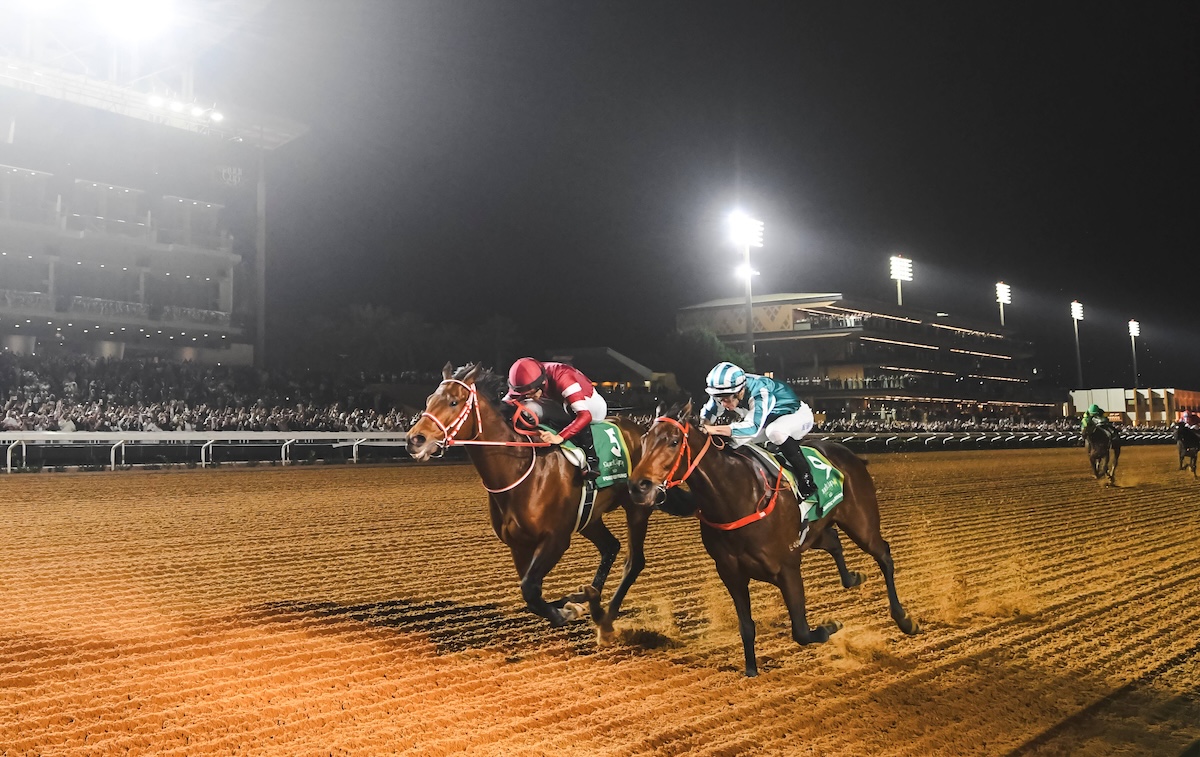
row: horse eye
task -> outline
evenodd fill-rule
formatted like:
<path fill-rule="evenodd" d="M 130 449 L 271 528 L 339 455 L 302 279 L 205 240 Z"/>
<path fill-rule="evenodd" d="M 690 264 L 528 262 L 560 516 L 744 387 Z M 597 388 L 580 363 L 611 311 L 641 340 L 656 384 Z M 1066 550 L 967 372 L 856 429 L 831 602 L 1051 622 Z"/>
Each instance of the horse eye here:
<path fill-rule="evenodd" d="M 673 438 L 670 443 L 672 447 L 678 447 L 681 441 L 677 438 Z"/>
<path fill-rule="evenodd" d="M 458 400 L 450 400 L 449 403 L 450 407 L 456 407 L 458 404 Z"/>

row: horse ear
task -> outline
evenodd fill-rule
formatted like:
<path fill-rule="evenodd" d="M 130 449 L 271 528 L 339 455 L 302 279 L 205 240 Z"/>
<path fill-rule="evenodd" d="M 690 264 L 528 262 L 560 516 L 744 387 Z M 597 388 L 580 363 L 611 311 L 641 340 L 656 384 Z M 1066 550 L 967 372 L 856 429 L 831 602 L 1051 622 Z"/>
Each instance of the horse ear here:
<path fill-rule="evenodd" d="M 693 410 L 693 405 L 691 397 L 689 397 L 683 407 L 679 416 L 683 417 L 690 416 Z"/>
<path fill-rule="evenodd" d="M 444 380 L 448 380 L 452 378 L 453 374 L 453 366 L 451 362 L 447 362 L 443 368 L 442 372 Z"/>
<path fill-rule="evenodd" d="M 655 412 L 655 418 L 661 418 L 666 414 L 667 410 L 667 405 L 661 401 L 657 406 Z"/>
<path fill-rule="evenodd" d="M 469 365 L 468 369 L 463 378 L 464 382 L 473 383 L 481 372 L 481 363 L 474 363 Z"/>

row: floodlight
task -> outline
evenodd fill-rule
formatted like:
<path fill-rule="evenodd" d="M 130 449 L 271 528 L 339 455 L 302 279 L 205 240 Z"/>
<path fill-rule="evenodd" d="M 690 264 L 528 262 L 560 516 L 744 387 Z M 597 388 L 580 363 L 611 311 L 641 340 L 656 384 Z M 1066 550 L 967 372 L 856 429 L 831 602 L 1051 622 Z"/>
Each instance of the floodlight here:
<path fill-rule="evenodd" d="M 996 292 L 997 302 L 1001 304 L 1011 304 L 1011 287 L 1003 282 L 998 282 L 996 285 Z"/>
<path fill-rule="evenodd" d="M 751 218 L 742 211 L 735 211 L 729 215 L 729 223 L 731 239 L 739 248 L 746 247 L 762 247 L 764 227 L 763 222 Z"/>
<path fill-rule="evenodd" d="M 912 261 L 899 255 L 890 257 L 890 262 L 891 278 L 898 281 L 913 281 L 912 265 Z"/>
<path fill-rule="evenodd" d="M 1140 325 L 1138 321 L 1134 320 L 1131 320 L 1128 322 L 1129 334 L 1132 337 L 1136 337 L 1140 336 Z"/>
<path fill-rule="evenodd" d="M 202 116 L 205 112 L 204 108 L 198 105 L 193 105 L 190 112 L 193 117 L 198 117 Z"/>
<path fill-rule="evenodd" d="M 742 264 L 737 267 L 736 271 L 736 275 L 738 278 L 743 280 L 756 275 L 760 275 L 758 271 L 752 269 L 752 267 L 747 264 Z"/>
<path fill-rule="evenodd" d="M 182 102 L 176 101 L 171 101 L 168 106 L 171 111 L 176 112 L 181 112 L 184 110 L 184 106 Z"/>
<path fill-rule="evenodd" d="M 1077 321 L 1083 319 L 1083 305 L 1077 301 L 1072 301 L 1071 306 L 1071 317 Z"/>
<path fill-rule="evenodd" d="M 209 115 L 210 120 L 215 122 L 219 122 L 224 119 L 224 115 L 217 111 L 212 111 Z"/>

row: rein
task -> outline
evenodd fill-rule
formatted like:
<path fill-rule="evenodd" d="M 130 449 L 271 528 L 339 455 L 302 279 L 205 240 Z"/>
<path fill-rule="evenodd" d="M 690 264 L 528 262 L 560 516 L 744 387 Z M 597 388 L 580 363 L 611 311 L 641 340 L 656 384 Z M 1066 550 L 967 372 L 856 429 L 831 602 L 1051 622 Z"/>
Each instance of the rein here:
<path fill-rule="evenodd" d="M 683 483 L 696 469 L 700 461 L 712 446 L 713 436 L 707 435 L 705 443 L 699 454 L 692 458 L 688 435 L 691 424 L 683 424 L 675 419 L 661 415 L 655 422 L 664 421 L 676 426 L 682 433 L 683 442 L 676 459 L 659 490 L 665 495 L 666 491 Z M 766 494 L 756 507 L 755 512 L 731 522 L 723 523 L 712 522 L 705 518 L 701 510 L 697 507 L 696 514 L 701 523 L 710 527 L 726 531 L 736 530 L 765 518 L 772 512 L 778 499 L 779 492 L 786 488 L 781 485 L 784 475 L 782 466 L 780 466 L 779 475 L 774 485 L 769 487 L 770 491 L 769 499 Z M 671 478 L 679 468 L 685 456 L 690 460 L 685 472 L 677 481 Z M 723 442 L 716 447 L 721 450 L 725 446 Z M 765 506 L 758 506 L 763 504 L 766 499 Z"/>
<path fill-rule="evenodd" d="M 549 442 L 480 440 L 476 438 L 461 440 L 456 438 L 473 409 L 475 416 L 475 438 L 483 431 L 477 390 L 474 384 L 469 384 L 457 379 L 447 379 L 439 384 L 439 388 L 446 384 L 457 384 L 468 390 L 468 398 L 458 416 L 445 425 L 435 416 L 427 411 L 422 413 L 422 418 L 428 418 L 443 432 L 443 440 L 439 443 L 443 451 L 450 446 L 494 446 L 535 448 L 552 446 Z M 525 472 L 517 481 L 503 488 L 493 489 L 484 484 L 484 488 L 490 493 L 502 493 L 515 488 L 525 481 L 534 470 L 537 460 L 537 452 L 533 451 L 529 466 Z M 521 426 L 530 424 L 524 417 L 524 409 L 518 404 L 513 419 L 513 429 L 524 436 L 532 436 L 537 433 L 535 425 L 529 431 Z"/>

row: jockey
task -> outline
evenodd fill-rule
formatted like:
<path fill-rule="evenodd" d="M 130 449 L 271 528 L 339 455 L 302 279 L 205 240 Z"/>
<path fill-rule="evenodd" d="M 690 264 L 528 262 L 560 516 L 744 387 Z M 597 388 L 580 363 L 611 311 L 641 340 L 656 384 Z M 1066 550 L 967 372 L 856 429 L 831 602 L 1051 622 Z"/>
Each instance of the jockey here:
<path fill-rule="evenodd" d="M 607 403 L 584 374 L 569 364 L 554 362 L 541 362 L 531 357 L 521 357 L 510 367 L 508 378 L 509 393 L 504 400 L 519 402 L 541 418 L 543 414 L 538 404 L 542 400 L 560 403 L 574 419 L 559 433 L 539 429 L 539 434 L 543 442 L 559 445 L 569 438 L 585 453 L 586 467 L 583 473 L 585 480 L 595 480 L 599 475 L 599 465 L 589 424 L 604 421 L 607 416 Z"/>
<path fill-rule="evenodd" d="M 1195 430 L 1200 429 L 1200 419 L 1194 411 L 1186 411 L 1180 419 L 1180 422 L 1189 428 Z"/>
<path fill-rule="evenodd" d="M 733 363 L 721 362 L 710 371 L 706 379 L 706 392 L 711 396 L 701 410 L 701 430 L 709 435 L 728 436 L 733 446 L 770 441 L 778 446 L 796 473 L 801 497 L 806 498 L 817 491 L 809 466 L 802 453 L 799 442 L 814 426 L 812 410 L 785 384 L 764 376 L 747 373 Z M 729 425 L 706 424 L 704 420 L 713 420 L 726 412 L 733 412 L 742 418 Z"/>
<path fill-rule="evenodd" d="M 1096 404 L 1092 404 L 1084 413 L 1081 423 L 1081 434 L 1085 438 L 1089 437 L 1093 430 L 1098 427 L 1104 427 L 1113 430 L 1112 424 L 1108 419 L 1103 410 Z"/>

